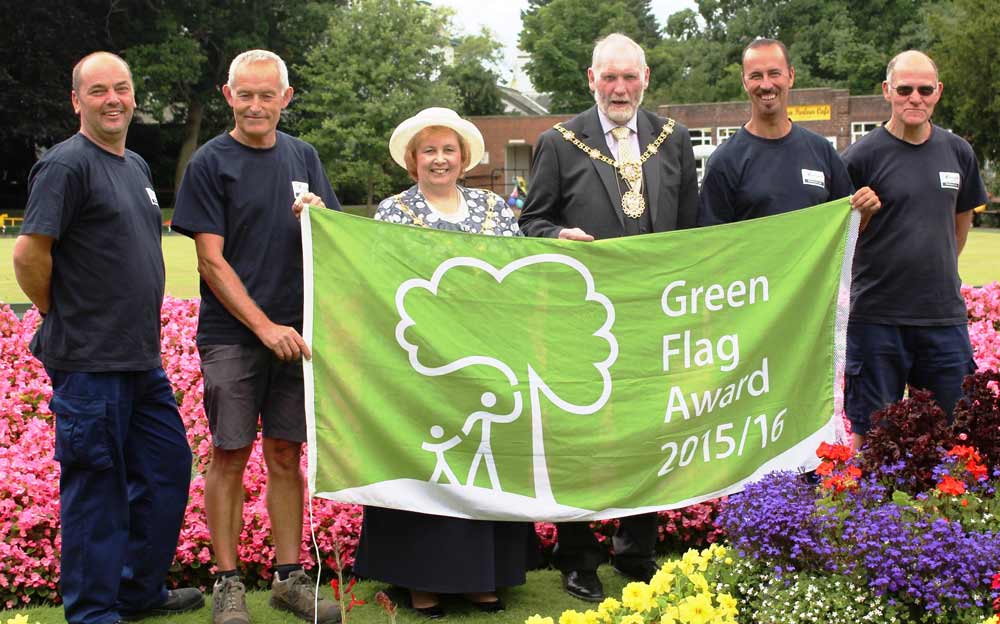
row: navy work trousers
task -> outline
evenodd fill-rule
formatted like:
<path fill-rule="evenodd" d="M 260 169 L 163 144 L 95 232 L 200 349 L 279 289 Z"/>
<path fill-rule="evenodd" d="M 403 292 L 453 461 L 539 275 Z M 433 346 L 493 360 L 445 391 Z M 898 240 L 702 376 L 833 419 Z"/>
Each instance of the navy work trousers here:
<path fill-rule="evenodd" d="M 907 385 L 932 391 L 935 400 L 951 420 L 954 407 L 962 396 L 962 384 L 965 377 L 976 370 L 967 325 L 947 326 L 898 326 L 864 323 L 851 321 L 848 326 L 845 380 L 845 408 L 854 433 L 866 436 L 874 423 L 870 420 L 873 413 L 900 400 Z"/>
<path fill-rule="evenodd" d="M 61 588 L 66 620 L 72 624 L 106 624 L 117 621 L 123 612 L 140 611 L 158 606 L 166 600 L 165 575 L 173 559 L 186 506 L 193 459 L 169 381 L 162 368 L 147 371 L 120 373 L 87 373 L 47 369 L 53 385 L 52 411 L 56 416 L 55 456 L 61 465 L 60 489 L 62 546 L 61 553 Z"/>

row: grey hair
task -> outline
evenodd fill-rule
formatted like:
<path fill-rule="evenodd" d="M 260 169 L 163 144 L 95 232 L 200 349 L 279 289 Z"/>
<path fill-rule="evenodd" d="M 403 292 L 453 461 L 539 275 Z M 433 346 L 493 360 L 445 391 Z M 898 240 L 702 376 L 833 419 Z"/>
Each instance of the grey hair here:
<path fill-rule="evenodd" d="M 595 44 L 592 55 L 591 67 L 595 69 L 598 67 L 598 62 L 605 48 L 614 45 L 623 45 L 631 46 L 636 52 L 640 62 L 640 68 L 644 71 L 646 68 L 646 57 L 643 49 L 639 44 L 629 37 L 621 33 L 612 33 L 598 40 Z"/>
<path fill-rule="evenodd" d="M 886 82 L 892 86 L 892 75 L 899 60 L 905 55 L 913 53 L 918 54 L 927 59 L 933 68 L 935 75 L 935 80 L 939 80 L 939 74 L 937 66 L 931 57 L 922 51 L 911 49 L 902 52 L 894 56 L 889 62 L 886 69 Z"/>
<path fill-rule="evenodd" d="M 235 76 L 237 71 L 242 67 L 249 64 L 257 62 L 268 61 L 274 62 L 278 68 L 280 85 L 283 92 L 289 87 L 288 71 L 285 62 L 276 54 L 267 50 L 255 49 L 241 53 L 235 57 L 230 66 L 228 76 L 228 85 L 230 89 L 235 89 Z"/>

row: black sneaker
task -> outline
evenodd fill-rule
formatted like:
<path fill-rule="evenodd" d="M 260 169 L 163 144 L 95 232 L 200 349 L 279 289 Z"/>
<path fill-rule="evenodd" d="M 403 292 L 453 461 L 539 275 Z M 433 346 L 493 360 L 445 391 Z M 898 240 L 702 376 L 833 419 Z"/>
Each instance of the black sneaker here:
<path fill-rule="evenodd" d="M 167 599 L 160 605 L 154 608 L 136 612 L 120 612 L 121 621 L 132 622 L 155 616 L 178 614 L 198 609 L 204 606 L 204 597 L 199 589 L 191 587 L 168 590 Z"/>

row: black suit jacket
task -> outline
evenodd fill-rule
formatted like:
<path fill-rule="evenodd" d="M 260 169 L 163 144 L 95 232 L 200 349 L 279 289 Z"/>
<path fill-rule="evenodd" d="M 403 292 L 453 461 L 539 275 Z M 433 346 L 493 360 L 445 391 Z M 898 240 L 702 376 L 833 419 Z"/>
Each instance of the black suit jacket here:
<path fill-rule="evenodd" d="M 532 165 L 528 196 L 518 224 L 527 236 L 556 237 L 561 229 L 579 227 L 599 240 L 626 235 L 620 192 L 627 190 L 626 183 L 616 181 L 616 172 L 610 164 L 594 159 L 567 140 L 554 128 L 540 134 Z M 682 124 L 675 124 L 673 132 L 661 145 L 658 151 L 643 164 L 643 184 L 654 232 L 695 227 L 698 205 L 697 173 L 689 133 Z M 563 124 L 584 143 L 611 157 L 595 106 Z M 664 119 L 640 109 L 637 115 L 637 133 L 641 151 L 659 135 L 665 123 Z"/>

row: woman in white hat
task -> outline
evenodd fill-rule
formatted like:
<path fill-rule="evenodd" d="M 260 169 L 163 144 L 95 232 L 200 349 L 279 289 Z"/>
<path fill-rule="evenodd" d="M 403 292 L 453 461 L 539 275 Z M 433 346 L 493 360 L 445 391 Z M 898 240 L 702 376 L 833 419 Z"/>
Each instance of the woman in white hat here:
<path fill-rule="evenodd" d="M 526 569 L 534 565 L 539 555 L 533 523 L 476 521 L 366 506 L 362 531 L 353 571 L 366 578 L 381 580 L 409 590 L 410 605 L 429 619 L 445 616 L 441 595 L 459 594 L 481 611 L 494 612 L 505 608 L 496 593 L 497 588 L 524 584 Z M 385 221 L 472 233 L 505 236 L 521 236 L 514 213 L 498 195 L 488 191 L 458 186 L 459 176 L 479 163 L 485 150 L 482 135 L 474 125 L 447 108 L 428 108 L 401 123 L 392 134 L 389 147 L 392 157 L 417 183 L 407 190 L 380 203 L 374 218 Z"/>
<path fill-rule="evenodd" d="M 479 164 L 485 150 L 482 136 L 476 126 L 448 108 L 433 107 L 425 109 L 403 122 L 394 130 L 389 143 L 391 156 L 401 167 L 405 168 L 416 184 L 405 191 L 381 202 L 375 215 L 378 220 L 442 229 L 503 236 L 520 236 L 516 217 L 500 196 L 489 191 L 458 186 L 459 176 Z"/>

